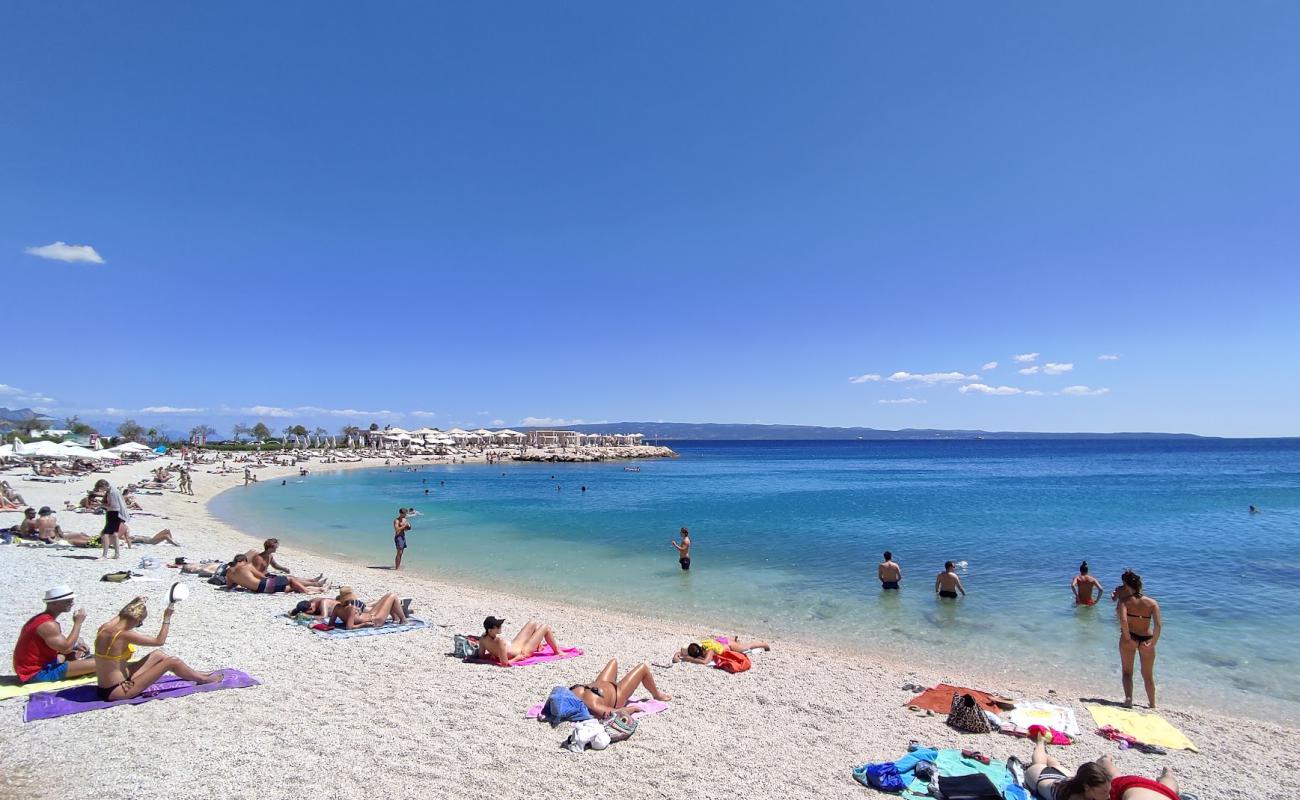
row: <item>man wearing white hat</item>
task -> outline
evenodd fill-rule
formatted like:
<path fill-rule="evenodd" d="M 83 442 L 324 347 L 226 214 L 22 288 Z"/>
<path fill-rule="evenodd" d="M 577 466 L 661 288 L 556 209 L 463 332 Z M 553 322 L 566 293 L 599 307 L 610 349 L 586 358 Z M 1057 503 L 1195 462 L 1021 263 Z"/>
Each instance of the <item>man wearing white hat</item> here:
<path fill-rule="evenodd" d="M 78 609 L 73 616 L 74 623 L 68 635 L 64 636 L 57 620 L 59 615 L 72 609 L 75 599 L 74 591 L 66 585 L 59 585 L 47 590 L 44 595 L 45 611 L 33 617 L 22 627 L 13 655 L 13 667 L 21 683 L 56 681 L 95 673 L 95 663 L 88 651 L 78 640 L 86 614 L 84 609 Z"/>

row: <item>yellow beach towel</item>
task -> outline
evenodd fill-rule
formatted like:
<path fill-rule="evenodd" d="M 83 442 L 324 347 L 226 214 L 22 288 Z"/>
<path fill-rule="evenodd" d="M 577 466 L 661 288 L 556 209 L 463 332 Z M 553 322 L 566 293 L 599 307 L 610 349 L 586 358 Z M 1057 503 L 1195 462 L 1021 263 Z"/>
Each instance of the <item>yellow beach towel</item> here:
<path fill-rule="evenodd" d="M 97 679 L 94 674 L 85 676 L 53 682 L 36 682 L 25 684 L 18 684 L 17 679 L 11 676 L 0 678 L 0 701 L 19 697 L 25 697 L 37 692 L 47 691 L 56 692 L 66 688 L 92 683 Z"/>
<path fill-rule="evenodd" d="M 1198 752 L 1196 746 L 1180 731 L 1156 713 L 1142 713 L 1117 707 L 1092 704 L 1085 704 L 1085 708 L 1089 711 L 1099 727 L 1109 725 L 1131 736 L 1144 743 L 1172 749 L 1182 749 Z"/>

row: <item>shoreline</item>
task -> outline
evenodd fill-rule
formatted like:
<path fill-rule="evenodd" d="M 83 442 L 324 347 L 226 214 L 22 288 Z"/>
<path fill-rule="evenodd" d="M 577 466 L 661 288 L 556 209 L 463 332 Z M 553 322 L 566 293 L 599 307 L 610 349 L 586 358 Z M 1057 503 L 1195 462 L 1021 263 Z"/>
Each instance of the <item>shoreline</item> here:
<path fill-rule="evenodd" d="M 269 749 L 302 765 L 304 789 L 384 795 L 463 787 L 456 765 L 491 764 L 480 781 L 486 790 L 517 797 L 518 782 L 561 769 L 579 796 L 603 794 L 611 769 L 646 796 L 692 793 L 721 770 L 746 791 L 770 792 L 773 786 L 830 797 L 864 797 L 848 770 L 862 762 L 897 759 L 912 738 L 940 746 L 976 747 L 995 758 L 1028 754 L 1027 742 L 1006 736 L 962 737 L 934 718 L 908 711 L 903 683 L 954 683 L 1072 706 L 1084 731 L 1075 745 L 1053 753 L 1069 765 L 1110 753 L 1124 769 L 1151 776 L 1167 763 L 1201 798 L 1254 796 L 1239 776 L 1276 774 L 1276 764 L 1300 743 L 1297 727 L 1197 708 L 1160 711 L 1199 745 L 1202 754 L 1175 752 L 1161 758 L 1123 750 L 1090 732 L 1090 718 L 1074 699 L 1098 690 L 1007 670 L 1000 672 L 913 662 L 787 638 L 771 640 L 773 652 L 756 656 L 753 670 L 738 677 L 687 665 L 653 669 L 662 689 L 676 696 L 667 713 L 647 720 L 632 742 L 599 754 L 556 754 L 565 732 L 522 720 L 522 709 L 555 686 L 590 679 L 611 655 L 628 667 L 643 660 L 663 664 L 680 644 L 711 631 L 687 620 L 604 610 L 406 571 L 374 570 L 282 541 L 280 556 L 301 574 L 327 573 L 335 584 L 353 585 L 365 599 L 386 588 L 416 598 L 416 614 L 430 621 L 429 631 L 327 643 L 271 618 L 293 603 L 281 597 L 228 594 L 190 578 L 193 596 L 177 610 L 177 624 L 167 648 L 200 669 L 235 666 L 262 679 L 263 686 L 23 725 L 20 701 L 0 702 L 0 745 L 18 755 L 0 793 L 24 784 L 14 797 L 78 796 L 94 785 L 108 785 L 102 797 L 206 796 L 217 789 L 238 797 L 259 793 L 233 773 L 195 787 L 190 770 L 152 763 L 159 748 L 204 742 L 219 764 L 248 766 Z M 156 597 L 167 584 L 97 584 L 106 564 L 7 546 L 0 553 L 15 579 L 0 586 L 0 629 L 11 633 L 34 612 L 45 583 L 69 582 L 89 612 L 85 637 L 137 592 Z M 144 508 L 164 513 L 169 519 L 133 518 L 136 534 L 170 526 L 183 548 L 160 546 L 123 551 L 123 567 L 144 555 L 220 556 L 260 544 L 260 539 L 212 516 L 207 504 L 219 493 L 239 487 L 243 474 L 216 475 L 194 471 L 196 496 L 140 496 Z M 509 631 L 532 615 L 554 626 L 561 643 L 585 648 L 583 658 L 519 669 L 468 666 L 446 657 L 452 632 L 476 633 L 476 622 L 489 613 L 506 616 Z M 421 758 L 379 777 L 339 774 L 330 764 L 345 740 L 358 739 L 358 757 L 391 758 L 403 750 L 386 740 L 391 734 L 419 750 Z M 99 475 L 63 485 L 11 481 L 31 504 L 57 506 Z M 125 732 L 135 737 L 120 764 L 97 757 L 96 737 Z M 59 518 L 66 530 L 88 531 L 101 517 L 66 513 Z M 116 469 L 109 479 L 120 486 L 158 461 Z M 22 776 L 58 770 L 66 785 L 26 784 Z M 313 472 L 385 466 L 363 462 L 308 465 Z M 296 476 L 297 466 L 259 468 L 264 480 Z M 232 726 L 215 744 L 203 719 Z M 1278 775 L 1268 786 L 1300 790 L 1295 778 Z M 767 638 L 762 630 L 745 630 L 744 635 Z"/>

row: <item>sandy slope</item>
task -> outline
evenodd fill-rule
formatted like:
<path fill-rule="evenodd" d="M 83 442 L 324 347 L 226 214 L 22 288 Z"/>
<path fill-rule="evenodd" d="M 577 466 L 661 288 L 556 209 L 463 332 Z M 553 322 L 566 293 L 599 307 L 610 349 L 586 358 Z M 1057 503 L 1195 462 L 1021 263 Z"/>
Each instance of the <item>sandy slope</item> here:
<path fill-rule="evenodd" d="M 996 758 L 1029 754 L 1025 742 L 1002 736 L 963 736 L 904 707 L 906 681 L 966 683 L 1015 695 L 1045 697 L 1049 687 L 1024 674 L 969 675 L 957 665 L 905 665 L 778 640 L 749 673 L 733 676 L 691 664 L 656 670 L 661 688 L 676 697 L 667 712 L 645 721 L 633 739 L 602 753 L 571 754 L 558 749 L 566 733 L 522 718 L 524 709 L 557 685 L 591 680 L 609 657 L 629 666 L 644 660 L 664 664 L 677 646 L 710 630 L 514 597 L 508 593 L 367 568 L 305 553 L 284 541 L 281 560 L 300 574 L 324 572 L 369 599 L 390 588 L 415 599 L 417 612 L 435 625 L 431 630 L 341 642 L 327 642 L 272 617 L 292 604 L 281 597 L 227 594 L 190 577 L 194 595 L 178 609 L 166 648 L 200 669 L 234 665 L 262 679 L 263 686 L 23 724 L 21 701 L 0 701 L 0 797 L 46 798 L 335 797 L 483 796 L 516 798 L 543 791 L 565 797 L 774 797 L 873 797 L 850 778 L 853 765 L 901 756 L 911 738 L 940 746 L 974 747 Z M 1201 746 L 1201 753 L 1155 757 L 1122 750 L 1090 733 L 1055 754 L 1069 765 L 1110 752 L 1125 770 L 1152 776 L 1169 763 L 1200 798 L 1300 797 L 1300 779 L 1280 769 L 1300 747 L 1300 729 L 1174 708 L 1163 713 Z M 70 557 L 99 551 L 52 551 L 0 546 L 0 630 L 8 648 L 21 623 L 39 609 L 42 589 L 57 582 L 71 583 L 88 612 L 86 638 L 136 593 L 155 598 L 145 630 L 157 630 L 166 583 L 109 584 L 97 580 L 116 565 Z M 168 519 L 135 518 L 137 533 L 170 526 L 184 547 L 137 547 L 121 563 L 131 565 L 142 554 L 229 557 L 255 542 L 208 516 L 205 501 L 242 478 L 195 473 L 196 498 L 172 494 L 142 498 L 146 508 Z M 472 632 L 488 612 L 510 619 L 507 632 L 530 617 L 554 624 L 564 645 L 582 646 L 587 656 L 569 661 L 514 669 L 466 665 L 446 656 L 453 631 Z M 91 483 L 39 484 L 8 478 L 31 504 L 60 507 Z M 97 531 L 101 516 L 63 514 L 65 530 Z M 1060 681 L 1057 699 L 1114 691 L 1114 687 L 1072 686 Z M 111 477 L 119 486 L 147 470 L 139 466 L 121 468 Z M 264 481 L 293 470 L 259 469 Z M 2 514 L 0 524 L 17 522 L 17 514 Z M 1073 701 L 1083 726 L 1091 720 Z"/>

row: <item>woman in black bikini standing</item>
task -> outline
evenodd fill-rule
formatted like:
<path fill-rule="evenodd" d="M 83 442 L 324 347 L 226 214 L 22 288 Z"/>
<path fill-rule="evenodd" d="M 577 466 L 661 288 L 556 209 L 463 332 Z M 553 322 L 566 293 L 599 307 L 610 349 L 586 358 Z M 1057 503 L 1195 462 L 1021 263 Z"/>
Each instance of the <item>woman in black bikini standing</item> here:
<path fill-rule="evenodd" d="M 1156 659 L 1156 646 L 1163 630 L 1159 605 L 1154 599 L 1144 595 L 1141 576 L 1128 569 L 1123 575 L 1123 582 L 1130 594 L 1118 603 L 1118 611 L 1121 634 L 1119 646 L 1121 658 L 1125 706 L 1131 706 L 1133 693 L 1133 672 L 1135 657 L 1140 655 L 1142 674 L 1150 708 L 1156 709 L 1156 696 L 1154 674 L 1154 666 Z"/>

